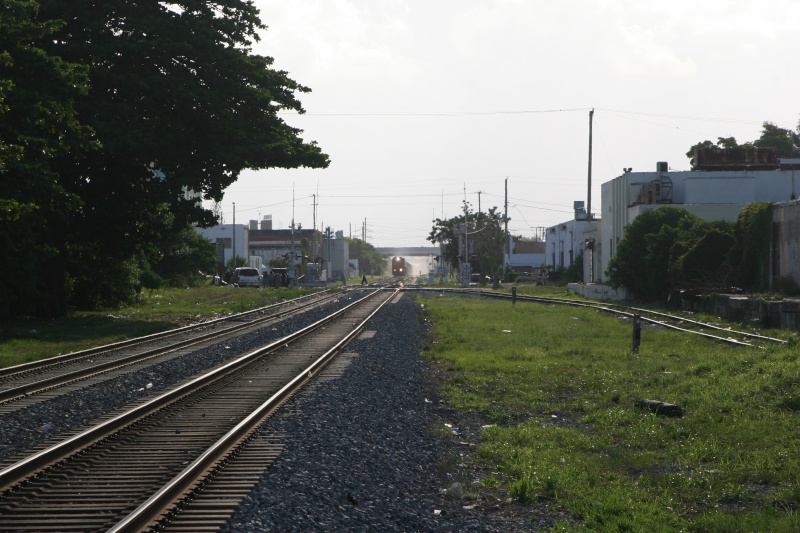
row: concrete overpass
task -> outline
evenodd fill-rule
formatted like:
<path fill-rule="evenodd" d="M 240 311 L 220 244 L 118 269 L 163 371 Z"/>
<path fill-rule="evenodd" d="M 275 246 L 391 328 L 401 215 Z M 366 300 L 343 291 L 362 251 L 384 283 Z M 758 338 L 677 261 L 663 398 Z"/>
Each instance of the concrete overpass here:
<path fill-rule="evenodd" d="M 403 257 L 422 256 L 426 257 L 432 255 L 439 255 L 439 247 L 434 246 L 424 247 L 404 247 L 400 246 L 398 247 L 376 247 L 376 250 L 383 255 L 388 257 L 399 256 Z"/>

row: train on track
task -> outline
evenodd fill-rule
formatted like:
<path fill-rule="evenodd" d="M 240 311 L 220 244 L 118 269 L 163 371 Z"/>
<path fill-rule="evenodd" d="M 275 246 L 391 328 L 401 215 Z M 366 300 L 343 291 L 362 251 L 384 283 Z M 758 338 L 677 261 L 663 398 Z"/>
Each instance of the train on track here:
<path fill-rule="evenodd" d="M 404 276 L 408 275 L 406 262 L 404 257 L 396 256 L 392 258 L 392 276 Z"/>

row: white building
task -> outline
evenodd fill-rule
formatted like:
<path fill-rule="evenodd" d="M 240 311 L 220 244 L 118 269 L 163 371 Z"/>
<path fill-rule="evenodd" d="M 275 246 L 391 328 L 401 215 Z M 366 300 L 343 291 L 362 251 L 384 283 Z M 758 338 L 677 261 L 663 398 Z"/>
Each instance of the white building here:
<path fill-rule="evenodd" d="M 596 281 L 601 281 L 624 233 L 624 228 L 644 211 L 669 205 L 682 208 L 706 220 L 718 220 L 735 221 L 741 210 L 748 204 L 761 201 L 780 202 L 795 199 L 800 181 L 800 170 L 794 171 L 793 160 L 783 160 L 780 167 L 776 164 L 774 169 L 764 170 L 747 169 L 742 166 L 725 170 L 669 171 L 667 163 L 659 162 L 654 172 L 634 172 L 628 169 L 620 176 L 601 185 L 601 218 L 598 235 L 593 244 L 595 256 L 599 261 L 599 275 Z"/>
<path fill-rule="evenodd" d="M 591 236 L 587 235 L 594 232 L 597 228 L 598 220 L 587 216 L 583 201 L 575 201 L 573 205 L 575 209 L 575 218 L 548 228 L 545 234 L 545 265 L 548 270 L 554 270 L 571 267 L 580 255 L 584 256 L 584 266 L 583 279 L 589 281 L 595 279 L 591 274 L 592 261 L 589 256 L 592 252 L 586 254 L 586 243 L 591 241 Z"/>
<path fill-rule="evenodd" d="M 508 247 L 509 253 L 506 258 L 506 267 L 521 273 L 525 273 L 532 274 L 539 271 L 545 262 L 545 246 L 544 242 L 538 241 L 515 241 L 512 235 L 508 235 Z"/>
<path fill-rule="evenodd" d="M 575 216 L 573 220 L 567 221 L 548 228 L 545 235 L 545 265 L 548 270 L 556 270 L 560 268 L 570 268 L 580 255 L 584 256 L 583 279 L 588 282 L 597 279 L 591 248 L 587 250 L 587 242 L 592 244 L 599 220 L 588 218 L 583 201 L 574 201 Z"/>
<path fill-rule="evenodd" d="M 249 233 L 247 225 L 241 224 L 224 224 L 206 228 L 196 228 L 196 231 L 213 243 L 217 245 L 217 265 L 222 265 L 222 269 L 216 273 L 222 275 L 224 270 L 224 266 L 233 257 L 234 247 L 236 255 L 247 259 L 249 254 Z"/>

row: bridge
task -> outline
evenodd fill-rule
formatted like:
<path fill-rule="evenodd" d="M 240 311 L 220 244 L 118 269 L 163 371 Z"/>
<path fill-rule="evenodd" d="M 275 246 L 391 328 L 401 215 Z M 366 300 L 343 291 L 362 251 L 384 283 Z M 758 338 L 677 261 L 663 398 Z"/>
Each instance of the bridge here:
<path fill-rule="evenodd" d="M 424 247 L 404 247 L 376 247 L 376 250 L 384 256 L 398 256 L 405 257 L 439 255 L 439 247 L 434 246 Z"/>

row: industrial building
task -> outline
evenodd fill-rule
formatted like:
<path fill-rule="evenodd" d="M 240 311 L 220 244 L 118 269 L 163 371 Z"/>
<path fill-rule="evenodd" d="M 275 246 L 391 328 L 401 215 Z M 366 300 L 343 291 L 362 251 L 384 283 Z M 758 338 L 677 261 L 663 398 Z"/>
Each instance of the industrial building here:
<path fill-rule="evenodd" d="M 711 170 L 702 167 L 691 171 L 671 171 L 666 162 L 658 162 L 654 172 L 636 172 L 626 168 L 623 174 L 601 186 L 601 214 L 598 233 L 592 245 L 600 267 L 599 272 L 605 272 L 619 242 L 623 238 L 625 226 L 629 224 L 642 212 L 668 205 L 682 208 L 706 220 L 719 220 L 734 221 L 745 206 L 755 202 L 784 202 L 796 199 L 800 176 L 800 160 L 776 160 L 772 168 L 765 164 L 749 164 L 745 162 L 728 161 L 725 165 L 713 165 Z"/>
<path fill-rule="evenodd" d="M 586 248 L 586 241 L 591 242 L 596 232 L 598 220 L 590 217 L 587 213 L 583 201 L 575 201 L 573 205 L 574 213 L 573 219 L 547 228 L 545 235 L 545 246 L 546 250 L 544 264 L 549 271 L 571 267 L 579 257 L 583 254 L 584 268 L 584 280 L 591 282 L 597 279 L 596 266 L 592 259 L 592 250 Z"/>
<path fill-rule="evenodd" d="M 217 245 L 218 274 L 222 273 L 224 266 L 233 256 L 234 249 L 237 256 L 246 258 L 250 265 L 263 271 L 267 270 L 270 261 L 277 258 L 294 259 L 297 265 L 308 262 L 322 266 L 314 272 L 323 280 L 337 280 L 350 275 L 349 260 L 349 246 L 341 231 L 337 232 L 333 238 L 328 229 L 327 236 L 314 229 L 273 229 L 271 215 L 265 215 L 261 221 L 250 220 L 248 224 L 225 224 L 207 228 L 196 228 L 199 233 Z M 304 255 L 304 240 L 311 244 L 311 255 Z"/>
<path fill-rule="evenodd" d="M 247 257 L 247 251 L 249 246 L 248 239 L 248 226 L 241 224 L 223 224 L 207 228 L 196 228 L 197 232 L 217 246 L 216 260 L 217 266 L 217 275 L 222 276 L 225 266 L 234 256 L 234 251 L 236 256 Z"/>
<path fill-rule="evenodd" d="M 536 240 L 530 241 L 519 241 L 514 239 L 513 236 L 508 236 L 508 248 L 509 252 L 506 258 L 506 267 L 521 274 L 532 274 L 538 272 L 545 262 L 545 242 Z"/>

